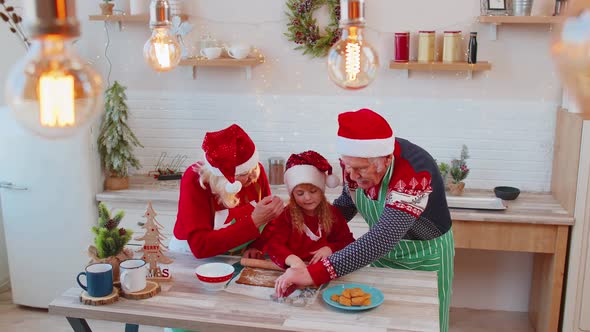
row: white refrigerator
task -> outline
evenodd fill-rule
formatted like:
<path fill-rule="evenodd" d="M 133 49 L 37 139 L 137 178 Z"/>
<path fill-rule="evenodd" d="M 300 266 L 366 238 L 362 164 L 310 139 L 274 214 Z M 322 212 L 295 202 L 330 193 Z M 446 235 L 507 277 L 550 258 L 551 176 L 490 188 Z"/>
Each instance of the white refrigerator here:
<path fill-rule="evenodd" d="M 76 285 L 75 279 L 89 261 L 86 250 L 93 238 L 90 230 L 97 218 L 95 197 L 100 175 L 93 135 L 87 130 L 74 137 L 60 140 L 48 140 L 35 136 L 24 130 L 18 125 L 6 107 L 0 107 L 0 200 L 1 212 L 0 219 L 4 227 L 10 279 L 14 303 L 33 307 L 46 308 L 51 301 L 65 290 Z"/>

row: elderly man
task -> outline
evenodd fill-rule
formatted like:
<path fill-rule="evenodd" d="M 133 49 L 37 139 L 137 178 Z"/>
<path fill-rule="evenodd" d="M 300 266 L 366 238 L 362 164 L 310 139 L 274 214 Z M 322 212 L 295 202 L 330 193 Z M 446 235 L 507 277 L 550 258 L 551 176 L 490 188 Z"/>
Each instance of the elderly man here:
<path fill-rule="evenodd" d="M 383 117 L 367 108 L 354 112 L 347 112 L 339 115 L 339 124 L 337 150 L 341 156 L 344 178 L 342 195 L 333 202 L 349 221 L 359 212 L 371 229 L 352 244 L 320 261 L 305 268 L 289 268 L 276 282 L 277 295 L 283 296 L 294 286 L 321 285 L 331 280 L 345 275 L 370 264 L 377 267 L 434 271 L 438 273 L 441 331 L 448 331 L 450 299 L 452 287 L 454 250 L 450 213 L 447 205 L 443 181 L 435 161 L 425 150 L 406 140 L 394 137 L 392 129 Z"/>

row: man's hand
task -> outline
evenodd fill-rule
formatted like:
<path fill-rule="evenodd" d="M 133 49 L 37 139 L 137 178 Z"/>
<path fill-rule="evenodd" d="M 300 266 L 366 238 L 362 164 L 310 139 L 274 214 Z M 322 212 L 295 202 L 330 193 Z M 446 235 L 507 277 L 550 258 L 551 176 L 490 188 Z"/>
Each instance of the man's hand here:
<path fill-rule="evenodd" d="M 289 293 L 296 288 L 300 288 L 313 285 L 313 281 L 306 267 L 305 266 L 301 267 L 298 266 L 287 269 L 285 273 L 278 277 L 275 283 L 275 292 L 277 297 L 285 297 L 291 294 Z"/>
<path fill-rule="evenodd" d="M 275 218 L 279 216 L 282 212 L 284 208 L 283 201 L 279 197 L 275 196 L 268 196 L 263 198 L 260 202 L 258 202 L 252 213 L 252 218 L 255 225 L 257 227 L 264 225 Z"/>
<path fill-rule="evenodd" d="M 332 251 L 330 247 L 326 246 L 323 247 L 315 251 L 314 251 L 310 253 L 314 255 L 310 261 L 310 264 L 313 264 L 325 258 L 326 258 L 332 254 Z"/>
<path fill-rule="evenodd" d="M 249 248 L 245 250 L 242 256 L 242 257 L 247 258 L 261 259 L 264 257 L 263 253 L 259 250 L 255 248 Z"/>

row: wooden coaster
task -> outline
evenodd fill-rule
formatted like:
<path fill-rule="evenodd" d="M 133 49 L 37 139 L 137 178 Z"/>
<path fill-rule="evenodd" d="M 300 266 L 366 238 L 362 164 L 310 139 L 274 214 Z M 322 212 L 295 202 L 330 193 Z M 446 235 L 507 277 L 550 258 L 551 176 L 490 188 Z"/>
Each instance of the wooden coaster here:
<path fill-rule="evenodd" d="M 156 281 L 162 281 L 166 282 L 167 281 L 171 281 L 172 277 L 173 276 L 169 275 L 166 277 L 150 277 L 146 278 L 149 282 L 149 280 Z"/>
<path fill-rule="evenodd" d="M 122 290 L 121 294 L 124 298 L 136 300 L 145 299 L 150 298 L 160 293 L 161 289 L 160 285 L 156 282 L 152 281 L 146 281 L 146 288 L 140 291 L 131 293 L 127 293 L 123 291 Z"/>
<path fill-rule="evenodd" d="M 114 287 L 113 286 L 113 290 L 111 294 L 107 296 L 103 297 L 93 297 L 88 294 L 87 291 L 83 291 L 80 295 L 80 302 L 81 302 L 87 305 L 93 305 L 95 306 L 109 304 L 116 302 L 119 298 L 119 292 L 118 288 Z"/>

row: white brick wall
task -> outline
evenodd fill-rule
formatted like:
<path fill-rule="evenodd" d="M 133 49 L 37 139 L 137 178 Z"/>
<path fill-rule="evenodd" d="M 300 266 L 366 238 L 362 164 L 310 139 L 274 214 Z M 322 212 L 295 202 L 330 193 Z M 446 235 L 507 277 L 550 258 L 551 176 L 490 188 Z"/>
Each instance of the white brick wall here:
<path fill-rule="evenodd" d="M 277 155 L 286 158 L 292 153 L 312 148 L 323 154 L 336 166 L 338 157 L 335 151 L 338 112 L 368 107 L 380 112 L 388 119 L 396 135 L 410 140 L 422 146 L 440 161 L 446 161 L 459 156 L 462 143 L 469 146 L 471 157 L 467 162 L 472 171 L 466 182 L 468 187 L 489 189 L 499 185 L 510 185 L 533 191 L 549 191 L 550 183 L 556 106 L 553 102 L 508 100 L 497 101 L 491 100 L 447 99 L 416 99 L 321 96 L 302 96 L 199 94 L 199 95 L 134 91 L 128 93 L 131 112 L 131 126 L 145 147 L 135 152 L 144 166 L 141 172 L 152 170 L 162 151 L 170 156 L 179 153 L 188 155 L 188 163 L 202 158 L 200 146 L 205 132 L 222 129 L 235 121 L 251 135 L 259 150 L 263 163 L 271 156 Z"/>

